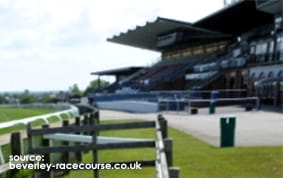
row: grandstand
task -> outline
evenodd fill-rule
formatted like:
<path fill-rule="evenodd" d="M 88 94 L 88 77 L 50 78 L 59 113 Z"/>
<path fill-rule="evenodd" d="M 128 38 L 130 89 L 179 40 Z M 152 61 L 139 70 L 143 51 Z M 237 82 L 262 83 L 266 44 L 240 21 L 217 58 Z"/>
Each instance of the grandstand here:
<path fill-rule="evenodd" d="M 194 90 L 203 90 L 242 89 L 247 90 L 245 95 L 250 97 L 255 96 L 259 97 L 262 103 L 276 107 L 282 107 L 283 103 L 283 30 L 283 1 L 277 0 L 260 0 L 256 1 L 244 0 L 239 0 L 208 16 L 193 23 L 158 17 L 155 21 L 146 23 L 144 26 L 139 26 L 132 30 L 112 37 L 106 40 L 112 42 L 150 50 L 156 51 L 161 53 L 161 61 L 149 68 L 143 68 L 130 75 L 119 82 L 111 85 L 111 91 L 106 88 L 105 91 L 112 93 L 116 93 L 126 88 L 129 93 L 133 93 L 159 91 L 172 91 L 179 90 L 183 91 Z M 96 94 L 91 95 L 95 98 Z"/>

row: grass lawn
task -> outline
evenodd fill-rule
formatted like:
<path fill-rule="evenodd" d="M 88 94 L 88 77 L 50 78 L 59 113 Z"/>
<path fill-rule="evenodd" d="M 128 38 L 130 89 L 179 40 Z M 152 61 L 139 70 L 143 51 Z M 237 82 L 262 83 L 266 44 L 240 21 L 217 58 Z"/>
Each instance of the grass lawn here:
<path fill-rule="evenodd" d="M 9 121 L 21 119 L 34 116 L 37 116 L 54 112 L 56 112 L 55 110 L 47 109 L 29 109 L 13 108 L 9 109 L 11 108 L 6 109 L 0 108 L 0 123 Z M 21 125 L 17 125 L 17 126 L 10 127 L 2 129 L 0 129 L 0 134 L 8 133 L 14 131 L 18 130 L 25 129 L 25 126 Z M 40 125 L 44 123 L 41 119 L 40 121 L 36 121 L 32 123 L 33 126 L 38 125 Z M 49 120 L 55 120 L 54 118 L 50 118 Z"/>
<path fill-rule="evenodd" d="M 50 109 L 22 109 L 18 108 L 8 109 L 0 108 L 0 123 L 14 120 L 23 119 L 28 117 L 37 116 L 50 113 L 56 112 L 56 110 Z M 0 129 L 0 134 L 4 134 L 19 130 L 26 129 L 24 125 L 16 125 L 16 126 Z M 1 147 L 5 161 L 9 160 L 9 158 L 8 158 L 11 153 L 10 144 L 5 144 L 7 145 L 1 145 Z M 28 177 L 32 177 L 30 173 L 32 171 L 28 170 L 21 170 L 20 174 L 19 175 L 13 177 L 23 177 L 27 178 Z M 32 126 L 36 126 L 44 124 L 44 121 L 40 120 L 31 123 Z M 8 172 L 1 174 L 0 173 L 0 178 L 4 178 L 11 177 L 9 170 Z M 23 149 L 24 153 L 27 154 L 27 141 L 26 139 L 24 140 Z M 48 118 L 49 122 L 53 122 L 58 121 L 58 118 L 52 117 Z M 64 114 L 62 116 L 63 118 L 67 118 L 68 116 Z"/>
<path fill-rule="evenodd" d="M 0 123 L 14 120 L 21 119 L 28 117 L 36 116 L 45 114 L 55 112 L 55 110 L 41 109 L 28 109 L 14 108 L 4 109 L 0 108 Z"/>
<path fill-rule="evenodd" d="M 174 159 L 173 165 L 180 168 L 180 177 L 183 178 L 283 178 L 283 146 L 263 147 L 248 147 L 226 148 L 217 148 L 209 145 L 193 137 L 170 127 L 169 132 L 169 137 L 173 139 Z M 129 149 L 123 150 L 99 151 L 99 158 L 100 162 L 130 160 L 134 159 L 141 160 L 150 160 L 155 159 L 155 153 L 154 149 Z M 151 178 L 155 177 L 155 168 L 144 168 L 141 170 L 100 170 L 100 178 Z M 135 130 L 125 130 L 101 132 L 101 135 L 106 136 L 136 137 L 141 138 L 155 138 L 154 129 L 137 129 Z M 93 177 L 93 171 L 73 171 L 67 178 L 76 178 L 80 177 L 89 178 Z M 83 155 L 83 159 L 85 163 L 92 163 L 92 152 Z M 113 123 L 113 121 L 103 121 L 103 123 Z M 124 122 L 129 122 L 128 120 Z"/>

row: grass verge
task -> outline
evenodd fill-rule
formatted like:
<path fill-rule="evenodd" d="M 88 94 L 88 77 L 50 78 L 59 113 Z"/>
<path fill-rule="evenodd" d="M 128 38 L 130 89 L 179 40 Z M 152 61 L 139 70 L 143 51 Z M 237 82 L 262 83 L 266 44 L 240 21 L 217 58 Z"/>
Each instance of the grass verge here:
<path fill-rule="evenodd" d="M 169 137 L 173 139 L 173 153 L 174 160 L 173 165 L 180 168 L 180 177 L 183 178 L 245 178 L 283 178 L 283 146 L 261 147 L 245 147 L 223 148 L 217 148 L 207 144 L 189 135 L 175 129 L 169 128 Z M 154 149 L 127 149 L 123 150 L 99 151 L 99 158 L 100 162 L 113 161 L 119 161 L 135 159 L 146 160 L 155 159 L 155 153 Z M 100 178 L 110 178 L 114 177 L 133 178 L 155 177 L 155 168 L 144 168 L 141 170 L 100 170 Z M 134 130 L 112 131 L 102 132 L 101 135 L 106 136 L 149 138 L 154 138 L 154 129 L 136 129 Z M 80 177 L 89 178 L 93 177 L 93 171 L 72 171 L 68 178 L 75 178 Z M 92 152 L 83 155 L 83 161 L 86 163 L 92 163 Z M 103 121 L 103 123 L 112 123 L 115 121 Z"/>
<path fill-rule="evenodd" d="M 16 120 L 28 117 L 36 116 L 50 113 L 55 112 L 55 110 L 43 109 L 30 109 L 14 108 L 2 109 L 1 107 L 0 112 L 0 123 L 9 121 Z"/>
<path fill-rule="evenodd" d="M 22 119 L 29 117 L 38 116 L 51 113 L 56 112 L 56 110 L 46 109 L 26 109 L 16 108 L 2 109 L 1 107 L 0 112 L 0 123 L 2 122 L 6 122 L 15 120 Z M 24 125 L 14 125 L 16 126 L 9 127 L 2 129 L 0 129 L 0 135 L 3 134 L 9 133 L 15 131 L 22 130 L 26 128 Z M 43 120 L 38 120 L 33 122 L 32 121 L 32 126 L 37 126 L 41 125 L 45 123 Z M 47 118 L 49 122 L 54 122 L 58 121 L 58 118 L 54 117 Z M 65 114 L 62 114 L 62 115 L 63 120 L 64 119 L 69 117 Z"/>

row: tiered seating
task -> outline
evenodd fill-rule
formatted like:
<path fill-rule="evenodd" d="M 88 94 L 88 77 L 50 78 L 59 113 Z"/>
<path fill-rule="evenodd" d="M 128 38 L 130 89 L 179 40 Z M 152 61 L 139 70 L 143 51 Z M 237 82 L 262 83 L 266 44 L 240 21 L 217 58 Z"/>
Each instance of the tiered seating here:
<path fill-rule="evenodd" d="M 167 82 L 173 81 L 179 77 L 184 77 L 184 76 L 188 70 L 192 68 L 196 63 L 204 57 L 205 56 L 196 56 L 188 58 L 183 58 L 168 60 L 162 61 L 156 64 L 152 67 L 146 72 L 142 75 L 139 76 L 135 78 L 130 82 L 135 83 L 140 85 L 140 90 L 149 90 L 154 89 L 154 87 L 162 83 Z"/>
<path fill-rule="evenodd" d="M 169 82 L 173 82 L 177 79 L 183 77 L 189 73 L 194 73 L 193 67 L 198 64 L 210 63 L 208 62 L 213 61 L 221 60 L 228 52 L 224 53 L 221 51 L 217 51 L 212 54 L 208 54 L 181 58 L 178 59 L 164 60 L 157 63 L 150 68 L 138 72 L 129 77 L 129 80 L 125 81 L 120 84 L 117 83 L 107 88 L 113 92 L 116 90 L 123 89 L 123 87 L 131 88 L 138 91 L 148 91 L 153 90 L 157 87 L 164 83 Z M 216 71 L 216 73 L 206 79 L 188 81 L 189 85 L 187 83 L 187 88 L 190 89 L 198 87 L 203 87 L 202 83 L 203 84 L 213 78 L 220 73 Z"/>
<path fill-rule="evenodd" d="M 186 84 L 186 88 L 192 90 L 196 90 L 203 89 L 209 84 L 217 79 L 223 75 L 225 73 L 222 71 L 215 71 L 212 75 L 208 77 L 203 79 L 204 78 L 200 79 L 192 80 L 188 80 Z"/>
<path fill-rule="evenodd" d="M 115 82 L 113 83 L 107 87 L 103 89 L 104 93 L 111 93 L 115 92 L 115 90 L 119 89 L 120 85 L 119 86 L 118 82 Z"/>
<path fill-rule="evenodd" d="M 187 77 L 186 89 L 204 89 L 205 87 L 213 82 L 224 74 L 224 70 L 220 69 L 221 65 L 221 61 L 231 58 L 231 50 L 224 50 L 220 51 L 217 51 L 206 58 L 200 61 L 195 65 L 194 70 L 194 71 L 190 73 Z M 198 66 L 203 66 L 201 67 L 196 67 Z M 202 70 L 199 69 L 202 68 Z"/>
<path fill-rule="evenodd" d="M 181 65 L 182 64 L 177 64 L 173 65 L 166 65 L 158 66 L 154 67 L 150 70 L 145 75 L 141 76 L 135 80 L 147 80 L 154 81 L 159 79 L 164 76 L 166 76 L 170 73 L 178 69 Z"/>

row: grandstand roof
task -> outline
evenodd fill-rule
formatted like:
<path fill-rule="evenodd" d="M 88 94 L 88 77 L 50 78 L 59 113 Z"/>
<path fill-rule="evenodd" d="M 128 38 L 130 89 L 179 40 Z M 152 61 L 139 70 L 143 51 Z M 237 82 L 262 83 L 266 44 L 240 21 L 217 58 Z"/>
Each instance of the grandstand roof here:
<path fill-rule="evenodd" d="M 230 34 L 237 35 L 253 28 L 263 25 L 267 24 L 272 23 L 274 19 L 272 14 L 267 13 L 256 9 L 256 1 L 243 0 L 220 10 L 200 20 L 193 24 L 195 26 L 208 29 L 226 33 Z"/>
<path fill-rule="evenodd" d="M 92 72 L 91 75 L 128 75 L 138 71 L 139 70 L 143 69 L 145 67 L 123 67 L 125 68 L 120 68 L 108 70 L 100 71 L 96 72 Z"/>
<path fill-rule="evenodd" d="M 259 26 L 273 22 L 273 15 L 259 10 L 257 10 L 255 1 L 243 0 L 222 9 L 198 21 L 194 24 L 182 21 L 159 17 L 153 22 L 148 22 L 143 26 L 137 26 L 136 28 L 112 37 L 106 40 L 112 42 L 151 50 L 156 51 L 161 51 L 163 50 L 157 47 L 157 36 L 163 34 L 180 30 L 185 31 L 187 35 L 186 45 L 192 43 L 192 45 L 196 42 L 204 42 L 210 39 L 218 39 L 223 37 L 227 39 L 227 34 L 234 35 L 238 35 L 246 31 Z"/>
<path fill-rule="evenodd" d="M 113 42 L 126 45 L 142 48 L 151 50 L 156 51 L 160 51 L 162 50 L 157 47 L 157 36 L 163 34 L 167 32 L 171 32 L 175 30 L 178 30 L 183 29 L 181 30 L 188 32 L 186 33 L 191 33 L 194 35 L 190 38 L 189 38 L 191 42 L 198 41 L 203 38 L 201 38 L 203 34 L 206 38 L 209 35 L 213 35 L 217 37 L 223 35 L 218 32 L 213 31 L 194 26 L 190 23 L 176 20 L 159 17 L 154 21 L 152 22 L 148 22 L 143 26 L 138 26 L 134 29 L 132 30 L 128 30 L 128 31 L 124 33 L 120 33 L 119 35 L 115 35 L 111 38 L 108 38 L 107 41 Z M 222 34 L 224 35 L 222 36 L 228 36 L 226 35 Z"/>

